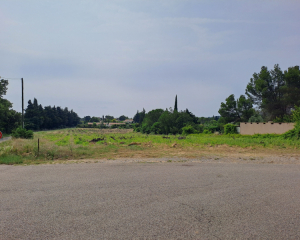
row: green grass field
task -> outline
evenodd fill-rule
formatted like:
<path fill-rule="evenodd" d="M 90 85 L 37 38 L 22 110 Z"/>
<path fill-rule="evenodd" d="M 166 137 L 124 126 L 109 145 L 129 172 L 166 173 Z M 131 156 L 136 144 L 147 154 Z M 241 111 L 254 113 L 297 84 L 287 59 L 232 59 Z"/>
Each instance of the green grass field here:
<path fill-rule="evenodd" d="M 233 148 L 239 151 L 238 149 L 252 150 L 255 149 L 259 152 L 274 152 L 284 150 L 300 152 L 300 141 L 283 139 L 280 135 L 265 135 L 245 136 L 236 134 L 232 135 L 198 134 L 189 135 L 182 139 L 182 136 L 178 136 L 171 135 L 167 136 L 157 135 L 147 135 L 139 133 L 135 133 L 130 130 L 125 130 L 75 129 L 60 130 L 35 132 L 34 139 L 14 139 L 0 144 L 0 164 L 17 164 L 40 163 L 58 161 L 63 161 L 71 159 L 109 159 L 138 157 L 142 158 L 173 157 L 179 156 L 190 157 L 197 157 L 206 152 L 208 148 L 219 146 L 223 146 L 223 148 L 215 148 L 215 153 L 221 152 L 225 154 L 232 151 Z M 38 149 L 38 138 L 40 143 Z M 129 144 L 135 143 L 134 146 Z"/>

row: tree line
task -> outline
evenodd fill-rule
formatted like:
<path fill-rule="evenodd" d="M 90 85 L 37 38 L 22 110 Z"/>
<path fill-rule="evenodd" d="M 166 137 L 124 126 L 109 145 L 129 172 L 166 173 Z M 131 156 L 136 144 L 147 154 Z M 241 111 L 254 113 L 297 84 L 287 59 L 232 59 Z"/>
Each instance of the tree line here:
<path fill-rule="evenodd" d="M 28 105 L 25 111 L 24 117 L 25 127 L 27 129 L 34 130 L 51 129 L 71 127 L 75 127 L 80 121 L 80 119 L 77 114 L 72 110 L 69 111 L 67 107 L 63 108 L 58 106 L 58 107 L 45 106 L 44 109 L 41 104 L 40 105 L 35 97 L 33 101 L 29 100 Z"/>

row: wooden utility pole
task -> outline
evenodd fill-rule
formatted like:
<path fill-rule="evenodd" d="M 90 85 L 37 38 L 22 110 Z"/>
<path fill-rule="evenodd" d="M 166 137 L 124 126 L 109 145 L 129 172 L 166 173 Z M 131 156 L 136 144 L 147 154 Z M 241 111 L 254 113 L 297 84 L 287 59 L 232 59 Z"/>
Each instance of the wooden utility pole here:
<path fill-rule="evenodd" d="M 24 89 L 23 78 L 21 78 L 22 86 L 22 128 L 24 128 Z"/>

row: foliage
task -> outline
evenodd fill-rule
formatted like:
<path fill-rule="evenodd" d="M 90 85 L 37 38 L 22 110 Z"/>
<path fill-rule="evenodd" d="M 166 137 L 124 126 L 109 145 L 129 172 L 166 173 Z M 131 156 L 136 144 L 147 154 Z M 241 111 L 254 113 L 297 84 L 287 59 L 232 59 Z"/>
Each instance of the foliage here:
<path fill-rule="evenodd" d="M 143 121 L 140 125 L 135 127 L 135 131 L 150 134 L 148 133 L 163 134 L 182 134 L 182 128 L 187 125 L 191 125 L 195 129 L 200 131 L 204 129 L 197 124 L 198 118 L 187 109 L 179 112 L 166 109 L 166 110 L 159 109 L 155 109 L 145 114 Z"/>
<path fill-rule="evenodd" d="M 124 115 L 121 115 L 118 119 L 121 121 L 123 121 L 129 118 Z"/>
<path fill-rule="evenodd" d="M 226 123 L 232 122 L 243 121 L 248 121 L 248 119 L 256 112 L 253 108 L 252 102 L 250 99 L 246 99 L 245 95 L 241 95 L 239 99 L 235 100 L 235 98 L 233 94 L 231 94 L 226 100 L 224 104 L 222 101 L 219 111 L 218 110 L 219 113 Z"/>
<path fill-rule="evenodd" d="M 246 88 L 246 94 L 252 101 L 255 104 L 262 110 L 268 114 L 268 119 L 273 119 L 277 117 L 281 117 L 287 113 L 287 104 L 284 97 L 284 93 L 286 92 L 285 87 L 286 84 L 285 77 L 278 64 L 274 65 L 274 69 L 269 71 L 267 67 L 263 66 L 259 73 L 254 73 L 248 84 Z"/>
<path fill-rule="evenodd" d="M 137 112 L 134 116 L 133 119 L 134 123 L 139 123 L 140 118 L 140 114 L 138 110 Z"/>
<path fill-rule="evenodd" d="M 39 105 L 37 99 L 34 98 L 34 101 L 29 100 L 27 109 L 25 111 L 24 120 L 26 129 L 36 130 L 45 129 L 51 129 L 60 128 L 73 127 L 78 126 L 76 125 L 80 123 L 80 119 L 77 114 L 73 110 L 69 111 L 68 108 L 55 107 L 47 106 L 43 108 L 42 105 Z M 88 119 L 88 115 L 85 119 Z"/>
<path fill-rule="evenodd" d="M 198 131 L 197 130 L 192 127 L 194 126 L 188 125 L 182 128 L 182 134 L 185 135 L 198 133 Z"/>
<path fill-rule="evenodd" d="M 8 88 L 7 89 L 8 84 L 8 80 L 1 79 L 0 82 L 0 98 L 3 98 L 3 95 L 6 95 L 7 90 Z"/>
<path fill-rule="evenodd" d="M 161 133 L 160 124 L 159 122 L 155 122 L 152 126 L 151 125 L 150 132 L 156 134 L 160 134 Z"/>
<path fill-rule="evenodd" d="M 107 115 L 105 117 L 106 122 L 109 122 L 113 120 L 115 118 L 113 116 Z"/>
<path fill-rule="evenodd" d="M 84 116 L 83 120 L 84 118 L 84 123 L 86 123 L 90 122 L 91 117 L 89 116 Z"/>
<path fill-rule="evenodd" d="M 236 132 L 236 126 L 233 124 L 228 124 L 224 125 L 224 133 L 227 134 L 235 134 Z"/>
<path fill-rule="evenodd" d="M 295 106 L 293 111 L 292 112 L 292 118 L 295 123 L 294 129 L 291 130 L 283 134 L 283 137 L 286 139 L 295 139 L 299 140 L 300 138 L 300 106 Z"/>
<path fill-rule="evenodd" d="M 12 131 L 12 137 L 17 138 L 32 139 L 33 137 L 33 131 L 31 130 L 26 130 L 25 128 L 19 127 L 18 128 Z"/>
<path fill-rule="evenodd" d="M 11 133 L 11 131 L 21 125 L 21 114 L 12 109 L 12 103 L 6 99 L 3 98 L 4 94 L 5 96 L 7 91 L 8 81 L 1 78 L 0 83 L 0 131 L 4 133 Z"/>
<path fill-rule="evenodd" d="M 256 112 L 254 115 L 249 118 L 248 122 L 252 122 L 250 123 L 255 122 L 264 122 L 263 118 L 262 117 L 259 113 Z"/>
<path fill-rule="evenodd" d="M 94 122 L 100 122 L 99 118 L 94 116 L 90 119 L 90 122 L 96 123 Z"/>
<path fill-rule="evenodd" d="M 300 73 L 299 66 L 293 66 L 295 67 L 291 67 L 286 71 L 284 71 L 284 75 L 286 83 L 286 85 L 283 90 L 284 90 L 285 96 L 285 100 L 288 107 L 296 106 L 300 106 Z"/>
<path fill-rule="evenodd" d="M 273 122 L 278 123 L 285 122 L 289 123 L 287 122 L 293 122 L 293 118 L 292 115 L 288 115 L 286 114 L 281 117 L 275 117 L 277 118 L 273 119 Z"/>

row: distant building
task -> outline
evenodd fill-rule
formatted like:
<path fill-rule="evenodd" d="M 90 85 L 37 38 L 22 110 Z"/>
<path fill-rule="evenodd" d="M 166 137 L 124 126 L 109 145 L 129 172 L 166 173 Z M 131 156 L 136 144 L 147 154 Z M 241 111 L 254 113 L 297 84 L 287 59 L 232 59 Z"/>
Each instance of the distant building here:
<path fill-rule="evenodd" d="M 122 122 L 124 123 L 133 123 L 134 122 L 133 119 L 127 119 Z"/>

